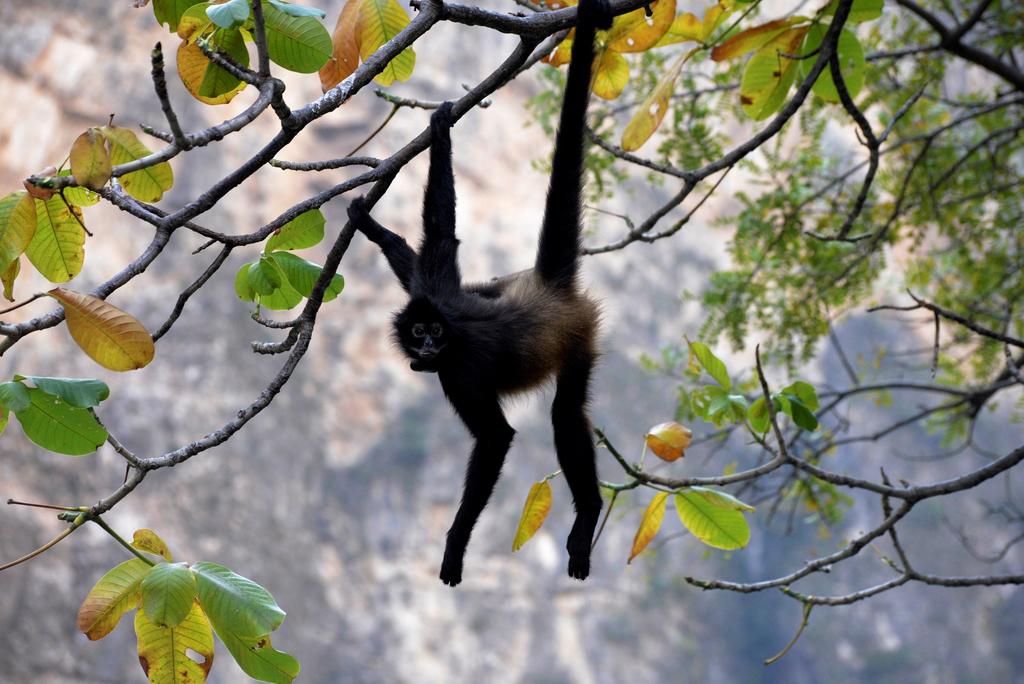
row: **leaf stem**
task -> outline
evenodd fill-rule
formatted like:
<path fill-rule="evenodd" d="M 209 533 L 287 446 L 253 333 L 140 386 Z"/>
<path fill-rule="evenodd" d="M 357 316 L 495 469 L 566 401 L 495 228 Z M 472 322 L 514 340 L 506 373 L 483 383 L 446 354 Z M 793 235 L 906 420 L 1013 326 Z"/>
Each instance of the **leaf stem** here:
<path fill-rule="evenodd" d="M 132 546 L 107 524 L 99 515 L 94 515 L 91 519 L 118 542 L 122 546 L 134 555 L 149 565 L 153 566 L 157 565 L 154 561 L 144 555 Z"/>

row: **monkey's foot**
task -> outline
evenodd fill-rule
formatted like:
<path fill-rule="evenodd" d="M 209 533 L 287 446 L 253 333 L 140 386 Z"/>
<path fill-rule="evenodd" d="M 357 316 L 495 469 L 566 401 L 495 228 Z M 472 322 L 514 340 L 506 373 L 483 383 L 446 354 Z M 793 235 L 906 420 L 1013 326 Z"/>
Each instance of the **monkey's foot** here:
<path fill-rule="evenodd" d="M 584 580 L 589 576 L 590 570 L 590 558 L 589 553 L 585 555 L 576 556 L 570 555 L 568 563 L 568 575 L 575 579 Z"/>
<path fill-rule="evenodd" d="M 445 584 L 453 587 L 457 586 L 462 581 L 462 571 L 463 563 L 461 558 L 456 560 L 451 558 L 446 554 L 441 566 L 440 577 L 441 581 Z"/>
<path fill-rule="evenodd" d="M 581 0 L 578 6 L 579 18 L 579 22 L 588 22 L 595 26 L 597 29 L 606 30 L 611 27 L 614 17 L 608 0 Z"/>

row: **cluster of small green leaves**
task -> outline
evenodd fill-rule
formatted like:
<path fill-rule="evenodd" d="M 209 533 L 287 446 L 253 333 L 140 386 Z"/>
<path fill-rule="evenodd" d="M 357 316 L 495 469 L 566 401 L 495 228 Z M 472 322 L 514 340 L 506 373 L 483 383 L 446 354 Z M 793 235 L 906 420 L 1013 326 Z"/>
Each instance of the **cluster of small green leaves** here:
<path fill-rule="evenodd" d="M 58 453 L 77 456 L 91 453 L 107 440 L 107 432 L 90 410 L 109 396 L 109 388 L 100 380 L 25 376 L 16 374 L 11 381 L 0 383 L 0 435 L 4 432 L 9 421 L 9 414 L 14 413 L 27 437 L 41 447 Z"/>
<path fill-rule="evenodd" d="M 318 208 L 303 213 L 283 226 L 269 238 L 259 259 L 243 265 L 235 276 L 235 292 L 242 301 L 252 301 L 272 310 L 285 310 L 293 308 L 310 295 L 322 271 L 322 267 L 292 254 L 291 250 L 313 247 L 324 239 L 325 218 Z M 344 278 L 336 273 L 324 293 L 323 301 L 327 302 L 337 297 L 344 287 Z"/>
<path fill-rule="evenodd" d="M 249 0 L 232 0 L 219 4 L 186 0 L 153 0 L 153 10 L 158 21 L 183 40 L 177 51 L 178 73 L 185 87 L 194 97 L 207 104 L 221 104 L 229 102 L 245 87 L 245 83 L 226 70 L 211 62 L 206 53 L 212 51 L 221 51 L 242 67 L 249 67 L 250 57 L 246 43 L 253 41 L 254 22 Z M 277 0 L 263 0 L 261 5 L 264 15 L 268 57 L 276 64 L 287 70 L 300 73 L 316 73 L 331 59 L 333 48 L 331 38 L 321 20 L 326 14 L 320 10 Z"/>
<path fill-rule="evenodd" d="M 207 562 L 186 563 L 174 561 L 167 545 L 152 530 L 142 529 L 135 532 L 131 546 L 138 551 L 139 557 L 120 564 L 105 573 L 87 595 L 79 611 L 77 625 L 90 640 L 99 640 L 114 630 L 124 614 L 135 610 L 134 626 L 137 638 L 139 661 L 150 682 L 199 684 L 205 682 L 214 660 L 214 632 L 244 672 L 256 680 L 278 684 L 289 684 L 299 675 L 300 665 L 291 655 L 273 648 L 269 635 L 283 623 L 285 613 L 265 588 L 219 564 Z"/>

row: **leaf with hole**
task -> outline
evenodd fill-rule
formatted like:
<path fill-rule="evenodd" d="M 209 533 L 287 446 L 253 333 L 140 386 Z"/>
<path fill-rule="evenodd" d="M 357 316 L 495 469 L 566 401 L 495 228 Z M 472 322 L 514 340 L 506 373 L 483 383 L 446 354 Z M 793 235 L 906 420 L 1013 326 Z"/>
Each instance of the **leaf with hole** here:
<path fill-rule="evenodd" d="M 91 358 L 103 367 L 116 371 L 127 371 L 142 368 L 151 362 L 155 353 L 155 348 L 150 334 L 141 323 L 132 316 L 103 300 L 62 288 L 56 288 L 46 293 L 60 302 L 64 309 L 67 326 L 72 337 L 81 349 Z"/>
<path fill-rule="evenodd" d="M 547 479 L 532 485 L 525 500 L 523 510 L 515 534 L 512 547 L 513 552 L 518 551 L 542 526 L 550 510 L 552 502 L 552 493 L 550 485 Z"/>
<path fill-rule="evenodd" d="M 213 635 L 209 621 L 197 604 L 193 603 L 187 616 L 174 627 L 161 626 L 149 618 L 144 610 L 138 610 L 135 615 L 134 626 L 137 638 L 138 655 L 140 664 L 150 682 L 156 684 L 203 684 L 213 663 L 214 651 Z"/>

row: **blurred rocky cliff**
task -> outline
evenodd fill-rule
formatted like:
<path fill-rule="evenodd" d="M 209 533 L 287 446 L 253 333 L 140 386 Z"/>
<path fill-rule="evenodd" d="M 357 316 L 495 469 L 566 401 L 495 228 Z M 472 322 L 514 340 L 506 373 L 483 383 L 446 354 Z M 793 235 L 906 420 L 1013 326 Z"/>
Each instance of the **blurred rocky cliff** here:
<path fill-rule="evenodd" d="M 798 607 L 779 596 L 734 597 L 686 590 L 683 575 L 745 578 L 794 567 L 837 541 L 815 541 L 813 526 L 791 538 L 760 526 L 749 549 L 726 557 L 679 538 L 626 569 L 624 562 L 646 496 L 617 508 L 596 551 L 594 576 L 583 585 L 566 578 L 563 545 L 573 514 L 565 483 L 556 479 L 553 512 L 540 534 L 515 556 L 509 551 L 528 485 L 556 469 L 547 414 L 552 392 L 510 406 L 509 419 L 519 432 L 502 479 L 470 545 L 464 584 L 454 591 L 436 580 L 446 530 L 458 498 L 469 439 L 444 402 L 434 376 L 411 373 L 387 341 L 389 316 L 404 298 L 379 253 L 358 236 L 341 266 L 348 285 L 340 298 L 323 309 L 312 348 L 281 396 L 240 435 L 179 467 L 155 473 L 107 518 L 122 533 L 149 526 L 162 535 L 181 559 L 218 561 L 268 587 L 289 616 L 273 643 L 301 659 L 304 682 L 675 682 L 968 681 L 964 677 L 1002 681 L 1022 665 L 999 631 L 1020 628 L 1021 592 L 904 591 L 875 604 L 828 613 L 782 663 L 767 671 L 759 662 L 782 647 L 798 623 Z M 164 123 L 149 78 L 149 51 L 160 40 L 168 56 L 172 97 L 187 130 L 210 125 L 244 107 L 251 93 L 224 107 L 205 107 L 188 97 L 172 73 L 177 39 L 158 28 L 149 9 L 133 10 L 129 0 L 3 0 L 0 17 L 0 194 L 14 191 L 26 174 L 60 162 L 77 134 L 113 116 L 123 126 Z M 108 374 L 75 350 L 63 326 L 31 336 L 0 359 L 0 373 L 102 377 L 112 388 L 101 414 L 112 431 L 141 455 L 156 455 L 215 429 L 258 394 L 282 360 L 251 354 L 249 342 L 276 338 L 253 322 L 231 287 L 235 270 L 258 250 L 240 250 L 190 304 L 148 368 L 129 374 Z M 708 228 L 716 206 L 672 240 L 587 260 L 584 278 L 604 303 L 604 359 L 593 388 L 593 420 L 630 452 L 648 426 L 671 417 L 676 383 L 641 369 L 637 358 L 699 328 L 699 308 L 680 299 L 683 289 L 695 290 L 723 255 L 724 232 Z M 125 555 L 106 535 L 89 527 L 36 561 L 0 575 L 0 682 L 141 682 L 129 620 L 102 642 L 90 643 L 73 626 L 77 606 L 98 577 Z M 464 272 L 471 279 L 525 268 L 532 259 L 546 178 L 530 166 L 551 144 L 538 126 L 528 126 L 524 104 L 539 88 L 530 73 L 497 93 L 490 108 L 471 113 L 453 130 Z M 119 485 L 125 468 L 109 448 L 79 459 L 51 454 L 31 445 L 14 426 L 0 439 L 0 498 L 86 505 Z M 515 44 L 513 37 L 442 24 L 418 42 L 414 79 L 391 89 L 400 95 L 451 99 L 491 71 Z M 301 174 L 266 168 L 202 217 L 202 223 L 223 231 L 247 231 L 348 173 Z M 201 240 L 180 230 L 165 254 L 142 276 L 110 298 L 154 329 L 164 320 L 180 290 L 207 266 L 213 253 L 191 254 Z M 274 133 L 276 119 L 269 115 L 227 141 L 174 159 L 176 185 L 161 206 L 176 208 L 206 189 Z M 90 227 L 85 270 L 72 286 L 83 291 L 106 279 L 142 250 L 151 228 L 106 206 L 86 210 Z M 282 157 L 296 161 L 338 156 L 358 144 L 390 110 L 368 90 L 303 133 Z M 45 512 L 5 506 L 0 512 L 0 560 L 14 558 L 56 534 L 60 525 Z M 374 216 L 415 240 L 425 154 L 401 172 Z M 427 112 L 404 109 L 365 151 L 385 157 L 427 125 Z M 288 75 L 286 98 L 294 107 L 319 95 L 317 78 Z M 619 201 L 639 214 L 666 190 L 635 185 Z M 248 681 L 219 646 L 211 682 Z M 724 452 L 708 462 L 682 463 L 680 472 L 719 471 L 733 458 Z M 344 223 L 346 199 L 326 205 L 329 237 Z M 617 218 L 593 216 L 594 229 L 605 236 L 622 230 Z M 20 297 L 43 288 L 43 281 L 18 283 Z M 604 477 L 618 476 L 611 458 L 599 454 Z M 848 582 L 857 587 L 877 572 L 869 567 Z M 50 305 L 42 300 L 17 315 L 38 315 Z M 341 3 L 321 0 L 332 23 Z M 913 671 L 915 679 L 885 677 Z"/>

